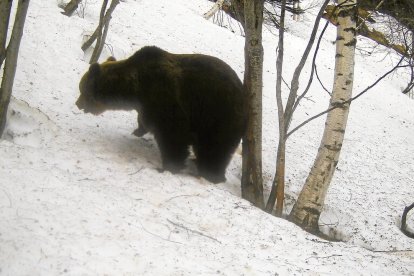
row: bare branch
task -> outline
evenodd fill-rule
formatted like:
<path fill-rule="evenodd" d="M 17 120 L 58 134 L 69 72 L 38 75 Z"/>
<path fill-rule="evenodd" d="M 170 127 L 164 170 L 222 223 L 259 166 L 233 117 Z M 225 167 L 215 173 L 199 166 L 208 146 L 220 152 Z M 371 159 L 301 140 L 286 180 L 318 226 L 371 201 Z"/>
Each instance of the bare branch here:
<path fill-rule="evenodd" d="M 312 64 L 311 75 L 310 73 L 309 80 L 307 86 L 304 91 L 297 99 L 294 104 L 292 112 L 293 113 L 296 109 L 298 105 L 302 99 L 307 93 L 309 90 L 313 80 L 313 75 L 316 68 L 316 59 L 319 49 L 322 38 L 329 24 L 329 22 L 327 21 L 319 37 L 314 54 Z"/>
<path fill-rule="evenodd" d="M 279 141 L 277 153 L 276 168 L 276 173 L 274 177 L 270 194 L 266 206 L 266 211 L 271 213 L 276 202 L 276 215 L 281 216 L 283 211 L 285 178 L 285 165 L 286 143 L 287 136 L 286 135 L 293 112 L 293 107 L 297 96 L 297 92 L 299 88 L 299 78 L 302 70 L 308 57 L 316 36 L 320 20 L 329 0 L 325 0 L 317 16 L 310 39 L 303 55 L 298 65 L 295 70 L 291 83 L 290 91 L 285 111 L 283 105 L 281 84 L 283 80 L 282 76 L 284 47 L 284 31 L 286 4 L 286 0 L 282 0 L 281 5 L 281 9 L 279 33 L 278 52 L 276 64 L 277 69 L 276 90 L 276 97 L 278 110 L 279 130 Z"/>
<path fill-rule="evenodd" d="M 312 259 L 310 258 L 321 259 L 328 258 L 337 257 L 341 257 L 344 255 L 338 254 L 332 254 L 334 255 L 322 256 L 318 256 L 314 255 L 316 256 L 311 256 L 306 259 L 307 260 Z"/>
<path fill-rule="evenodd" d="M 287 138 L 296 131 L 308 123 L 321 116 L 337 108 L 343 107 L 344 105 L 349 103 L 355 100 L 367 92 L 381 81 L 390 74 L 392 73 L 399 68 L 405 68 L 409 66 L 409 65 L 400 66 L 401 62 L 405 59 L 402 57 L 397 64 L 397 65 L 383 75 L 379 78 L 372 84 L 362 91 L 355 96 L 348 100 L 336 105 L 331 107 L 326 110 L 319 113 L 306 120 L 287 133 L 286 138 Z"/>
<path fill-rule="evenodd" d="M 378 10 L 382 5 L 384 2 L 384 0 L 381 0 L 375 8 L 375 9 L 368 12 L 368 14 L 362 17 L 361 17 L 359 13 L 358 15 L 360 19 L 362 19 L 361 25 L 360 23 L 358 27 L 357 25 L 357 31 L 359 30 L 363 23 L 364 25 L 365 23 L 371 16 L 374 12 L 378 11 Z"/>
<path fill-rule="evenodd" d="M 166 203 L 174 199 L 182 197 L 198 197 L 200 196 L 199 192 L 198 194 L 186 195 L 180 195 L 172 197 L 165 201 L 164 203 Z"/>
<path fill-rule="evenodd" d="M 365 37 L 375 42 L 388 48 L 392 49 L 398 53 L 399 55 L 403 55 L 409 58 L 410 54 L 407 46 L 394 43 L 387 38 L 383 33 L 374 29 L 374 28 L 370 29 L 365 22 L 367 20 L 360 20 L 358 23 L 357 34 Z M 326 11 L 323 15 L 323 19 L 324 18 L 334 25 L 338 25 L 336 11 L 338 6 L 330 5 L 326 7 Z M 362 9 L 358 9 L 359 16 L 365 19 L 370 18 L 363 12 L 367 13 Z M 381 6 L 378 4 L 377 9 Z"/>
<path fill-rule="evenodd" d="M 177 223 L 174 222 L 168 219 L 167 220 L 167 221 L 177 227 L 181 228 L 185 230 L 199 235 L 205 237 L 221 244 L 221 242 L 215 238 L 209 236 L 199 231 L 191 229 L 181 224 Z"/>
<path fill-rule="evenodd" d="M 302 70 L 308 57 L 315 40 L 319 25 L 321 19 L 325 9 L 328 4 L 331 0 L 325 0 L 320 9 L 316 18 L 310 38 L 300 61 L 294 72 L 291 83 L 291 89 L 286 106 L 285 117 L 285 132 L 289 127 L 293 113 L 293 107 L 297 96 L 297 92 L 299 88 L 299 78 Z"/>
<path fill-rule="evenodd" d="M 324 90 L 325 91 L 330 95 L 331 95 L 331 93 L 324 85 L 322 81 L 319 76 L 316 64 L 315 65 L 315 74 L 320 84 Z"/>
<path fill-rule="evenodd" d="M 183 243 L 175 241 L 168 239 L 165 238 L 149 231 L 144 227 L 140 220 L 138 220 L 139 223 L 142 229 L 147 233 L 155 237 L 162 239 L 162 240 L 178 244 L 183 244 Z"/>

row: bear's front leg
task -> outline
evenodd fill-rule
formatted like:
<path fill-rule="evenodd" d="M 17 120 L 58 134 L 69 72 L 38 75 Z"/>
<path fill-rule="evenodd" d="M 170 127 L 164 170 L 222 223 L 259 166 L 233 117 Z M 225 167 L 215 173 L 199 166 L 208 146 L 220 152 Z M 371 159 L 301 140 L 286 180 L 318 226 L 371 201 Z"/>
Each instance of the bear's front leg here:
<path fill-rule="evenodd" d="M 134 130 L 132 134 L 138 137 L 142 137 L 143 136 L 147 133 L 148 133 L 148 130 L 145 128 L 142 117 L 144 116 L 142 114 L 138 116 L 137 120 L 138 124 L 138 128 Z"/>
<path fill-rule="evenodd" d="M 148 131 L 141 125 L 140 124 L 138 128 L 134 130 L 132 134 L 138 137 L 141 137 L 145 135 Z"/>

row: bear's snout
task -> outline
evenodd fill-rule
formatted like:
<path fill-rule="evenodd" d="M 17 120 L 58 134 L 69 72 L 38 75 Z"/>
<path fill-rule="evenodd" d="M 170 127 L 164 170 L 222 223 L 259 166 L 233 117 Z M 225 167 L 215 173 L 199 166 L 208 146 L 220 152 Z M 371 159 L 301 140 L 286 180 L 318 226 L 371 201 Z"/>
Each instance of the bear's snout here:
<path fill-rule="evenodd" d="M 79 97 L 75 104 L 77 104 L 75 105 L 79 108 L 77 109 L 83 110 L 85 109 L 85 105 L 84 100 L 81 99 L 81 97 Z"/>
<path fill-rule="evenodd" d="M 91 113 L 94 115 L 99 115 L 105 111 L 106 109 L 105 105 L 104 105 L 101 103 L 95 101 L 91 102 L 86 99 L 82 96 L 80 96 L 76 102 L 77 103 L 75 103 L 79 110 L 81 110 L 85 113 Z"/>
<path fill-rule="evenodd" d="M 76 107 L 77 105 L 78 109 L 82 109 L 81 105 L 80 104 L 79 100 L 76 101 Z"/>

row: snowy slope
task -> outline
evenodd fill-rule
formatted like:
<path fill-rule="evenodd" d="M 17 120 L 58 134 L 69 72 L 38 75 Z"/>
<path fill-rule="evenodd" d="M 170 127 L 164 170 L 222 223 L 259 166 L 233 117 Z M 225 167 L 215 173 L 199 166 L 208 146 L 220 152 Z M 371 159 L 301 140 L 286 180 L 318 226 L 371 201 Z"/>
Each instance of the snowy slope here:
<path fill-rule="evenodd" d="M 108 112 L 97 117 L 81 113 L 74 104 L 79 93 L 77 88 L 80 77 L 88 68 L 87 55 L 80 50 L 81 40 L 95 28 L 100 7 L 99 1 L 88 4 L 85 18 L 62 16 L 55 1 L 31 0 L 21 51 L 6 134 L 0 144 L 0 275 L 241 275 L 338 275 L 414 275 L 414 242 L 399 232 L 399 218 L 404 207 L 413 201 L 414 162 L 412 157 L 414 141 L 414 103 L 398 92 L 403 85 L 399 75 L 386 81 L 352 105 L 347 135 L 338 169 L 332 184 L 321 220 L 324 229 L 347 242 L 330 243 L 308 234 L 285 220 L 273 217 L 254 208 L 240 198 L 239 184 L 241 158 L 237 153 L 227 171 L 227 182 L 215 185 L 191 175 L 193 167 L 181 174 L 159 173 L 160 157 L 151 134 L 139 139 L 130 134 L 136 127 L 136 112 Z M 210 54 L 226 60 L 242 78 L 244 38 L 203 19 L 201 15 L 210 8 L 211 2 L 200 0 L 135 0 L 129 0 L 116 7 L 107 41 L 118 59 L 126 58 L 144 45 L 156 45 L 172 52 Z M 317 150 L 324 122 L 323 117 L 295 133 L 289 141 L 287 159 L 288 199 L 295 198 L 304 182 Z M 264 122 L 264 176 L 268 187 L 273 177 L 277 140 L 277 125 L 274 92 L 276 38 L 265 31 Z M 287 34 L 286 77 L 293 71 L 305 44 L 304 40 L 311 26 L 310 20 L 293 24 Z M 355 91 L 360 91 L 375 80 L 390 62 L 376 57 L 357 56 Z M 335 30 L 330 28 L 322 46 L 318 68 L 328 87 L 332 78 Z M 327 106 L 327 96 L 316 83 L 310 93 L 311 100 L 303 102 L 294 120 L 293 126 Z M 102 60 L 112 53 L 106 48 Z"/>

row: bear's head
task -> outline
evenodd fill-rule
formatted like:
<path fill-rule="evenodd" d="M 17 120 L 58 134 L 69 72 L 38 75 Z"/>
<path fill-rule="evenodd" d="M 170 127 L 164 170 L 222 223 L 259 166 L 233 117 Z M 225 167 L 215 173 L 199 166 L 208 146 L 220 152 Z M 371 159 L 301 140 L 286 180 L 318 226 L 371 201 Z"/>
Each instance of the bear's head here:
<path fill-rule="evenodd" d="M 115 109 L 114 103 L 119 95 L 116 94 L 118 86 L 116 80 L 118 78 L 118 74 L 114 74 L 114 70 L 110 69 L 118 62 L 111 56 L 108 60 L 101 64 L 96 63 L 92 64 L 87 72 L 83 76 L 79 84 L 80 95 L 76 103 L 77 107 L 87 113 L 91 113 L 95 115 L 98 115 L 109 109 Z"/>

